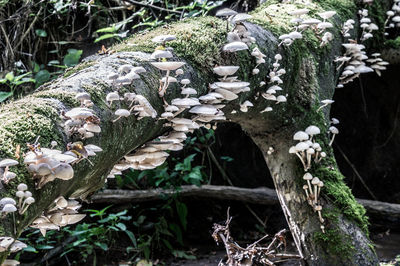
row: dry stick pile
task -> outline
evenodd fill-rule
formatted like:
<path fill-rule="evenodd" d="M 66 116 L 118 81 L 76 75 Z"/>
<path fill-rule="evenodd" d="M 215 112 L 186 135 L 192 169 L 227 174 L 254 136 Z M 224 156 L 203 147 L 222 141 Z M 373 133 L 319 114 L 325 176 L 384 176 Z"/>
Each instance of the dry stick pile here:
<path fill-rule="evenodd" d="M 289 259 L 300 259 L 300 256 L 296 254 L 289 254 L 285 252 L 286 248 L 286 243 L 285 234 L 288 230 L 283 229 L 276 233 L 268 245 L 262 245 L 259 243 L 268 238 L 268 234 L 244 248 L 242 247 L 234 241 L 230 234 L 229 226 L 232 218 L 229 214 L 229 209 L 228 207 L 226 221 L 224 225 L 216 224 L 212 225 L 214 230 L 212 236 L 217 244 L 223 243 L 225 247 L 227 255 L 227 259 L 224 263 L 221 259 L 219 266 L 259 265 L 275 265 L 276 262 Z M 279 250 L 283 248 L 283 253 L 279 253 Z"/>

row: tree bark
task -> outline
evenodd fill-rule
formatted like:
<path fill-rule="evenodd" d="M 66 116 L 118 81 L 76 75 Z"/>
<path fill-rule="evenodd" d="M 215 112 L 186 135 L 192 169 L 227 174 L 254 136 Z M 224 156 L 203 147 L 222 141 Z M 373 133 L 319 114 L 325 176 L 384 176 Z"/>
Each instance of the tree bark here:
<path fill-rule="evenodd" d="M 13 196 L 16 185 L 20 182 L 27 183 L 36 200 L 25 215 L 17 217 L 17 236 L 60 195 L 76 198 L 85 198 L 102 186 L 109 171 L 122 157 L 148 141 L 164 133 L 168 128 L 163 126 L 163 121 L 149 118 L 138 120 L 132 116 L 113 124 L 113 112 L 105 103 L 105 95 L 113 89 L 106 80 L 107 75 L 123 64 L 142 65 L 147 71 L 132 86 L 124 87 L 124 91 L 133 91 L 146 97 L 159 114 L 163 113 L 162 101 L 158 96 L 160 73 L 149 64 L 150 54 L 157 45 L 149 41 L 155 36 L 161 34 L 176 34 L 177 40 L 170 43 L 174 50 L 175 59 L 186 61 L 184 78 L 190 78 L 192 87 L 202 96 L 208 89 L 208 84 L 216 80 L 211 69 L 214 65 L 240 65 L 239 78 L 251 82 L 251 91 L 240 96 L 239 100 L 230 102 L 224 110 L 230 120 L 241 125 L 263 152 L 275 184 L 277 194 L 300 254 L 308 265 L 377 265 L 378 261 L 368 237 L 365 210 L 354 199 L 337 167 L 332 150 L 328 145 L 328 135 L 322 134 L 318 139 L 328 158 L 312 170 L 313 175 L 317 175 L 327 184 L 322 191 L 326 224 L 326 234 L 321 232 L 317 214 L 307 205 L 302 186 L 302 170 L 297 158 L 288 153 L 289 147 L 293 145 L 292 137 L 295 132 L 312 124 L 320 126 L 322 132 L 326 131 L 329 113 L 316 112 L 321 99 L 332 98 L 339 73 L 332 59 L 342 53 L 340 29 L 343 22 L 356 16 L 357 7 L 353 1 L 341 0 L 336 1 L 324 0 L 307 5 L 295 4 L 298 8 L 307 7 L 313 12 L 334 9 L 339 13 L 334 20 L 335 27 L 333 31 L 335 38 L 328 47 L 320 48 L 319 42 L 312 33 L 304 34 L 304 39 L 295 41 L 289 48 L 279 47 L 277 36 L 290 31 L 289 17 L 285 12 L 296 7 L 291 4 L 279 4 L 271 0 L 253 12 L 253 19 L 245 24 L 262 52 L 266 54 L 266 64 L 260 66 L 260 74 L 255 76 L 250 74 L 256 63 L 247 51 L 230 54 L 220 52 L 226 37 L 226 22 L 210 17 L 191 19 L 158 28 L 145 34 L 136 36 L 123 43 L 112 48 L 112 54 L 92 56 L 76 67 L 68 70 L 63 77 L 42 86 L 36 92 L 21 99 L 2 106 L 0 110 L 0 158 L 13 157 L 19 144 L 24 151 L 27 142 L 33 142 L 39 134 L 42 147 L 49 147 L 52 140 L 57 140 L 62 150 L 72 139 L 68 138 L 62 124 L 61 113 L 79 105 L 74 97 L 78 92 L 87 91 L 94 102 L 94 111 L 101 121 L 102 133 L 86 141 L 102 147 L 103 151 L 92 159 L 93 167 L 85 160 L 74 166 L 75 174 L 73 179 L 66 181 L 57 180 L 47 184 L 40 190 L 34 190 L 34 181 L 22 165 L 12 168 L 19 176 L 1 190 L 1 196 Z M 274 112 L 259 114 L 268 104 L 263 98 L 256 96 L 264 89 L 257 86 L 265 78 L 271 68 L 276 53 L 281 53 L 284 59 L 282 64 L 286 70 L 283 87 L 288 95 L 288 103 L 274 106 Z M 14 235 L 12 217 L 1 219 L 1 230 L 4 235 Z M 246 113 L 230 114 L 231 110 L 238 109 L 238 104 L 248 99 L 255 105 Z M 166 96 L 168 102 L 179 95 L 179 86 L 171 85 Z M 374 4 L 373 8 L 383 10 L 389 2 L 385 0 L 383 5 Z M 271 156 L 267 154 L 269 147 L 273 147 L 275 151 Z"/>

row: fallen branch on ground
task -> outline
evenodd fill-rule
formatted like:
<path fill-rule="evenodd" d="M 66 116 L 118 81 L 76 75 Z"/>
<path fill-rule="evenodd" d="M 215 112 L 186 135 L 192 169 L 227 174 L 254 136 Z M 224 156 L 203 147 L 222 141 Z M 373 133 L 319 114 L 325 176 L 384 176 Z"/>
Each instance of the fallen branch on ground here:
<path fill-rule="evenodd" d="M 244 188 L 229 186 L 204 185 L 200 187 L 192 185 L 185 185 L 179 189 L 179 197 L 195 197 L 237 201 L 263 205 L 275 205 L 279 203 L 275 190 L 266 187 L 252 188 Z M 166 189 L 156 188 L 158 189 L 140 190 L 123 190 L 119 189 L 115 190 L 107 189 L 96 193 L 90 199 L 92 203 L 132 203 L 153 201 L 162 199 L 165 196 L 175 195 L 178 191 L 177 189 Z M 365 207 L 368 214 L 374 218 L 374 222 L 382 223 L 389 228 L 400 228 L 400 204 L 395 204 L 378 201 L 361 199 L 356 200 Z"/>

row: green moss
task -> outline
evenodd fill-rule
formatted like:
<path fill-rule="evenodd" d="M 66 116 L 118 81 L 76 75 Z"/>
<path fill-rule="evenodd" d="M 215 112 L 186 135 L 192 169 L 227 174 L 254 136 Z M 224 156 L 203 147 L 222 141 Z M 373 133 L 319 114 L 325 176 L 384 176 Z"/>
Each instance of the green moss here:
<path fill-rule="evenodd" d="M 61 88 L 57 89 L 46 90 L 40 91 L 32 95 L 33 97 L 40 98 L 51 98 L 56 99 L 60 101 L 64 104 L 70 106 L 70 107 L 77 106 L 80 104 L 78 100 L 76 98 L 75 100 L 76 92 L 66 91 Z"/>
<path fill-rule="evenodd" d="M 321 232 L 315 232 L 313 235 L 313 240 L 319 245 L 321 249 L 326 250 L 330 254 L 335 254 L 341 257 L 349 258 L 353 255 L 354 247 L 351 243 L 351 237 L 346 235 L 341 234 L 340 230 L 334 229 L 326 229 L 325 233 Z"/>
<path fill-rule="evenodd" d="M 155 36 L 167 34 L 173 34 L 177 36 L 177 40 L 168 42 L 168 46 L 173 47 L 175 54 L 188 60 L 195 66 L 208 69 L 218 63 L 222 62 L 220 50 L 225 42 L 226 30 L 226 21 L 212 17 L 201 17 L 203 18 L 189 19 L 181 22 L 173 23 L 165 27 L 160 27 L 145 34 L 139 34 L 130 39 L 126 42 L 114 46 L 113 49 L 117 51 L 139 51 L 151 53 L 157 46 L 157 44 L 151 41 Z"/>
<path fill-rule="evenodd" d="M 396 49 L 399 49 L 400 47 L 400 36 L 395 39 L 393 40 L 386 40 L 385 43 L 385 47 Z"/>
<path fill-rule="evenodd" d="M 80 63 L 80 64 L 74 67 L 70 68 L 67 69 L 64 74 L 63 77 L 66 78 L 80 71 L 81 70 L 85 69 L 95 64 L 97 62 L 93 61 L 88 61 L 86 62 Z"/>

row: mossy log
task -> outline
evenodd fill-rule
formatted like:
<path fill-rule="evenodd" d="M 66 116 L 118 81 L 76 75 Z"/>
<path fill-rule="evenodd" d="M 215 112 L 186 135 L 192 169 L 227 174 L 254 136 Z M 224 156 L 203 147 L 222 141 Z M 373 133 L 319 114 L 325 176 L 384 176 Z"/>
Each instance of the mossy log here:
<path fill-rule="evenodd" d="M 224 110 L 230 120 L 240 124 L 263 152 L 275 184 L 278 196 L 293 236 L 300 253 L 306 263 L 312 265 L 378 265 L 378 260 L 368 236 L 367 221 L 364 208 L 356 202 L 337 167 L 332 150 L 328 145 L 328 137 L 324 134 L 317 138 L 328 158 L 310 171 L 326 183 L 322 192 L 326 233 L 321 232 L 317 214 L 307 205 L 302 186 L 303 171 L 297 158 L 287 152 L 293 144 L 292 137 L 295 132 L 313 124 L 319 126 L 326 133 L 328 113 L 316 112 L 320 100 L 332 97 L 339 73 L 333 61 L 334 57 L 342 54 L 340 28 L 345 20 L 356 17 L 357 7 L 354 0 L 322 0 L 308 5 L 300 4 L 283 4 L 270 0 L 253 12 L 253 19 L 245 24 L 262 52 L 266 54 L 266 64 L 260 66 L 260 73 L 255 76 L 250 73 L 256 62 L 246 50 L 232 54 L 220 52 L 226 37 L 226 23 L 220 19 L 209 17 L 191 19 L 157 28 L 147 33 L 136 36 L 112 48 L 113 53 L 93 56 L 74 68 L 67 70 L 64 76 L 42 86 L 32 94 L 2 106 L 0 110 L 0 158 L 14 158 L 18 144 L 24 151 L 27 142 L 33 142 L 39 135 L 41 145 L 47 148 L 52 140 L 57 141 L 62 149 L 72 140 L 68 138 L 62 124 L 61 113 L 80 104 L 74 98 L 77 93 L 85 91 L 91 95 L 96 115 L 101 119 L 102 132 L 85 142 L 98 145 L 104 150 L 92 159 L 93 167 L 85 160 L 74 166 L 75 177 L 68 181 L 57 180 L 47 184 L 41 190 L 35 190 L 32 178 L 22 165 L 11 170 L 18 173 L 17 178 L 1 189 L 1 196 L 13 196 L 17 184 L 21 182 L 28 184 L 36 200 L 25 215 L 17 217 L 17 230 L 15 235 L 11 215 L 1 220 L 0 235 L 17 236 L 60 195 L 83 199 L 103 186 L 105 178 L 113 166 L 125 155 L 150 140 L 164 133 L 168 128 L 163 126 L 163 120 L 148 118 L 138 120 L 134 117 L 124 118 L 113 124 L 113 111 L 105 103 L 105 95 L 113 89 L 106 80 L 107 75 L 123 64 L 142 65 L 147 71 L 133 85 L 124 87 L 120 92 L 133 91 L 146 97 L 160 115 L 163 109 L 157 90 L 161 73 L 149 64 L 149 55 L 157 45 L 149 41 L 158 34 L 176 34 L 177 40 L 170 43 L 177 59 L 186 61 L 184 78 L 189 78 L 199 95 L 206 93 L 208 84 L 216 80 L 211 68 L 216 65 L 240 65 L 239 78 L 251 83 L 251 91 L 241 95 L 238 100 L 229 103 Z M 334 40 L 326 47 L 319 47 L 319 41 L 312 31 L 305 31 L 303 40 L 298 40 L 289 47 L 278 47 L 277 36 L 290 31 L 288 10 L 308 7 L 312 15 L 325 10 L 335 10 L 339 13 L 334 18 Z M 266 76 L 272 65 L 276 53 L 282 54 L 285 70 L 284 89 L 288 96 L 288 103 L 276 105 L 273 112 L 259 113 L 268 105 L 262 97 L 254 98 L 262 89 L 257 85 L 262 81 L 267 81 Z M 238 104 L 248 99 L 255 105 L 246 113 L 229 114 L 234 109 L 238 109 Z M 389 1 L 378 1 L 381 3 L 370 6 L 371 14 L 382 14 Z M 171 84 L 166 95 L 167 102 L 178 96 L 179 87 Z M 273 147 L 275 151 L 272 155 L 267 155 L 268 147 Z"/>

